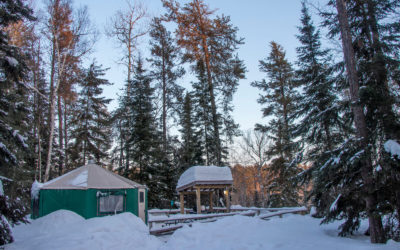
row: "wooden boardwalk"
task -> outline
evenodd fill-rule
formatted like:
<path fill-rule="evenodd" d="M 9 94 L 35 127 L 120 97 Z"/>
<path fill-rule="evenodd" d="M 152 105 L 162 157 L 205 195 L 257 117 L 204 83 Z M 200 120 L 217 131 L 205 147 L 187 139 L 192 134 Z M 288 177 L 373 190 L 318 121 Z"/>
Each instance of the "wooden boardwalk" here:
<path fill-rule="evenodd" d="M 183 227 L 183 225 L 187 225 L 191 227 L 193 222 L 207 223 L 216 221 L 218 218 L 237 215 L 250 216 L 257 216 L 261 219 L 267 220 L 268 219 L 275 216 L 281 216 L 285 214 L 304 212 L 308 209 L 304 207 L 299 207 L 297 208 L 281 208 L 245 209 L 232 209 L 239 212 L 224 213 L 222 214 L 205 214 L 187 215 L 165 218 L 154 218 L 149 220 L 150 235 L 160 236 L 158 235 L 172 234 L 176 230 Z M 152 229 L 153 225 L 157 223 L 168 225 L 161 228 Z M 271 211 L 273 212 L 260 215 L 260 211 Z"/>

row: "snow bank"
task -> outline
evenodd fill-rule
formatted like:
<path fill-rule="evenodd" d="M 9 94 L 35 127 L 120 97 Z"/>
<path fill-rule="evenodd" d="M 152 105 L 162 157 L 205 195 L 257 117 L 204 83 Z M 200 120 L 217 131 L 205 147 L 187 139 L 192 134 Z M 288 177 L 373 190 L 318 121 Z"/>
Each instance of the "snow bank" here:
<path fill-rule="evenodd" d="M 385 151 L 389 153 L 393 156 L 398 156 L 396 157 L 400 158 L 400 145 L 394 140 L 389 140 L 385 142 L 384 147 Z"/>
<path fill-rule="evenodd" d="M 337 223 L 319 226 L 320 221 L 309 216 L 293 215 L 288 215 L 281 218 L 274 218 L 267 221 L 252 217 L 236 216 L 223 218 L 213 223 L 194 223 L 192 227 L 185 226 L 174 233 L 166 244 L 160 248 L 164 250 L 171 249 L 177 250 L 182 249 L 189 249 L 194 250 L 199 249 L 258 249 L 267 250 L 271 249 L 288 250 L 318 250 L 322 249 L 327 250 L 340 249 L 365 250 L 380 249 L 389 250 L 400 249 L 400 244 L 392 241 L 385 245 L 373 245 L 369 243 L 369 238 L 361 235 L 357 235 L 350 238 L 337 237 Z M 365 225 L 361 230 L 366 230 Z"/>
<path fill-rule="evenodd" d="M 110 216 L 94 218 L 86 220 L 82 217 L 70 211 L 64 210 L 59 210 L 39 219 L 31 221 L 31 224 L 15 226 L 14 233 L 15 242 L 7 246 L 6 249 L 36 249 L 47 250 L 59 249 L 63 250 L 80 249 L 90 250 L 105 249 L 158 249 L 162 243 L 156 238 L 150 235 L 147 227 L 140 218 L 130 213 L 126 213 Z"/>

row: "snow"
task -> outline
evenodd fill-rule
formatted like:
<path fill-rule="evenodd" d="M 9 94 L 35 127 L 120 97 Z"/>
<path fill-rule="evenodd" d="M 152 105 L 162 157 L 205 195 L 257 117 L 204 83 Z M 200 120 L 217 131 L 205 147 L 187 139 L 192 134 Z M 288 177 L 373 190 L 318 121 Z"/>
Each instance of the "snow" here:
<path fill-rule="evenodd" d="M 16 67 L 18 64 L 18 62 L 15 58 L 7 56 L 5 58 L 12 67 Z"/>
<path fill-rule="evenodd" d="M 20 250 L 29 249 L 51 250 L 56 249 L 60 250 L 83 249 L 87 250 L 116 249 L 135 249 L 142 250 L 158 249 L 162 244 L 160 240 L 150 235 L 147 227 L 140 218 L 130 213 L 124 213 L 110 216 L 94 218 L 86 220 L 82 217 L 73 212 L 65 210 L 60 210 L 33 221 L 29 224 L 18 225 L 14 229 L 14 234 L 15 242 L 6 246 L 8 250 L 16 249 Z"/>
<path fill-rule="evenodd" d="M 309 215 L 310 214 L 312 216 L 316 215 L 317 214 L 317 210 L 315 206 L 312 206 L 310 209 Z"/>
<path fill-rule="evenodd" d="M 389 153 L 393 156 L 398 156 L 396 157 L 400 158 L 400 145 L 394 140 L 389 140 L 384 143 L 384 147 L 385 151 Z"/>
<path fill-rule="evenodd" d="M 35 180 L 32 185 L 31 190 L 31 198 L 33 199 L 37 199 L 39 195 L 39 192 L 41 188 L 43 185 L 44 184 L 40 183 L 36 180 Z"/>
<path fill-rule="evenodd" d="M 341 195 L 340 193 L 332 204 L 331 203 L 330 210 L 331 212 L 335 211 L 337 208 L 337 204 L 341 196 Z"/>
<path fill-rule="evenodd" d="M 189 249 L 193 250 L 200 249 L 263 249 L 295 250 L 299 249 L 316 250 L 325 249 L 323 250 L 346 249 L 359 250 L 386 249 L 399 249 L 400 244 L 392 241 L 385 245 L 373 245 L 369 243 L 369 238 L 360 234 L 356 235 L 351 238 L 342 238 L 337 236 L 337 228 L 340 223 L 336 223 L 319 226 L 320 221 L 309 216 L 293 215 L 287 215 L 282 218 L 273 218 L 267 221 L 252 217 L 236 216 L 223 218 L 212 223 L 195 223 L 190 227 L 186 226 L 181 229 L 178 229 L 160 249 L 165 250 L 176 249 Z M 365 224 L 362 230 L 366 229 Z"/>
<path fill-rule="evenodd" d="M 161 242 L 159 238 L 149 235 L 147 226 L 137 217 L 129 213 L 125 213 L 86 220 L 73 212 L 61 210 L 33 221 L 29 224 L 16 225 L 13 229 L 15 242 L 5 246 L 7 250 L 20 249 L 89 249 L 142 249 L 149 250 L 210 249 L 260 249 L 296 250 L 300 249 L 317 250 L 351 249 L 356 250 L 400 250 L 400 244 L 390 240 L 387 244 L 371 244 L 368 236 L 362 235 L 368 226 L 367 221 L 362 221 L 360 229 L 353 236 L 346 238 L 337 236 L 338 232 L 338 226 L 343 222 L 339 221 L 333 223 L 320 225 L 320 220 L 313 218 L 309 215 L 285 215 L 281 218 L 275 217 L 268 220 L 263 220 L 257 217 L 247 217 L 239 215 L 221 218 L 214 222 L 203 223 L 193 222 L 191 227 L 186 225 L 170 236 L 162 238 L 165 242 Z"/>
<path fill-rule="evenodd" d="M 350 162 L 352 162 L 356 159 L 361 157 L 361 156 L 364 152 L 364 150 L 362 150 L 360 151 L 355 154 L 350 158 Z"/>
<path fill-rule="evenodd" d="M 61 179 L 66 177 L 67 176 L 68 176 L 79 170 L 79 168 L 77 169 L 75 169 L 63 175 L 57 177 L 42 184 L 45 185 L 43 186 L 49 185 L 56 182 Z"/>
<path fill-rule="evenodd" d="M 194 182 L 226 182 L 231 183 L 233 182 L 232 175 L 231 171 L 229 167 L 206 166 L 193 166 L 185 171 L 180 177 L 178 181 L 177 188 L 179 188 Z"/>
<path fill-rule="evenodd" d="M 86 171 L 83 171 L 77 176 L 73 179 L 71 180 L 70 184 L 74 186 L 87 187 L 88 181 L 88 170 L 84 170 Z"/>
<path fill-rule="evenodd" d="M 2 181 L 0 178 L 0 196 L 4 196 L 4 191 Z"/>

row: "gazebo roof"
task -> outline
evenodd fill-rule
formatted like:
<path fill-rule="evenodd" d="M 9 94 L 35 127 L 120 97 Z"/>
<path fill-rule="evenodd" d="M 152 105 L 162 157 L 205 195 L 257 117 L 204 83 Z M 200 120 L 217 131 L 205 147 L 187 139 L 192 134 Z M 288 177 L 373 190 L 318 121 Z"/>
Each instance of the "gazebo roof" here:
<path fill-rule="evenodd" d="M 90 163 L 67 173 L 54 179 L 44 183 L 41 189 L 130 189 L 142 187 L 146 187 L 145 186 L 118 175 L 99 166 L 95 164 Z"/>
<path fill-rule="evenodd" d="M 229 186 L 233 184 L 233 180 L 231 170 L 229 167 L 205 166 L 193 166 L 186 170 L 180 177 L 178 181 L 177 187 L 177 191 L 181 191 L 189 187 L 197 185 L 225 185 Z"/>

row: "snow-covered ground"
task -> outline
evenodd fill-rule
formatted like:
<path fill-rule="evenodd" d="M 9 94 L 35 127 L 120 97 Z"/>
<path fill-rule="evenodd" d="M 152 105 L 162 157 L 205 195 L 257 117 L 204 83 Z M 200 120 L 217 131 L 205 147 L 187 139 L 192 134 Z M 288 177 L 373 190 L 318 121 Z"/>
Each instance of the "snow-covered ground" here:
<path fill-rule="evenodd" d="M 139 218 L 129 213 L 86 220 L 74 213 L 65 210 L 56 212 L 42 218 L 35 220 L 30 225 L 19 225 L 14 228 L 15 242 L 6 246 L 6 249 L 38 249 L 42 250 L 51 249 L 122 249 L 168 250 L 174 249 L 274 249 L 293 250 L 300 249 L 311 250 L 352 249 L 356 250 L 360 249 L 367 250 L 378 249 L 389 250 L 400 249 L 400 244 L 390 240 L 386 245 L 373 245 L 369 243 L 369 238 L 362 235 L 361 233 L 350 238 L 337 237 L 337 229 L 338 223 L 320 226 L 318 220 L 306 215 L 286 215 L 282 218 L 273 218 L 267 221 L 254 217 L 236 216 L 221 218 L 215 222 L 207 223 L 193 223 L 192 227 L 184 226 L 169 237 L 157 238 L 148 234 L 148 229 Z M 366 225 L 362 225 L 360 232 L 366 230 Z"/>

